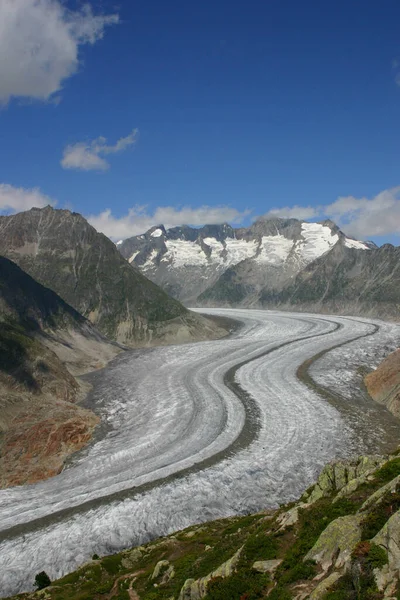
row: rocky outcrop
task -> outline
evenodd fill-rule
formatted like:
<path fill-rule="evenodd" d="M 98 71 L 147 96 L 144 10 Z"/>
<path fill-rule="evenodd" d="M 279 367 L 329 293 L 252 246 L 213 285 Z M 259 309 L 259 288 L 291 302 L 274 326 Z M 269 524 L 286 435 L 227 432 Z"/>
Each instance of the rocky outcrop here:
<path fill-rule="evenodd" d="M 226 578 L 230 576 L 234 573 L 240 558 L 242 547 L 231 558 L 206 576 L 198 580 L 190 579 L 187 580 L 181 590 L 178 600 L 199 600 L 207 595 L 207 588 L 210 581 L 215 578 Z"/>
<path fill-rule="evenodd" d="M 331 495 L 333 493 L 337 493 L 335 500 L 342 498 L 354 491 L 363 483 L 367 480 L 370 475 L 380 466 L 385 462 L 385 458 L 381 456 L 362 456 L 354 460 L 347 460 L 334 462 L 329 464 L 323 469 L 311 491 L 303 496 L 304 501 L 311 504 L 323 497 Z"/>
<path fill-rule="evenodd" d="M 253 566 L 252 564 L 252 569 L 261 573 L 272 573 L 276 571 L 276 570 L 282 562 L 282 559 L 274 559 L 276 560 L 258 561 L 254 562 Z"/>
<path fill-rule="evenodd" d="M 330 589 L 339 581 L 343 574 L 341 571 L 335 571 L 329 575 L 322 581 L 314 589 L 309 596 L 308 595 L 309 600 L 323 600 Z"/>
<path fill-rule="evenodd" d="M 362 519 L 360 515 L 347 515 L 349 516 L 340 517 L 329 524 L 313 547 L 306 555 L 304 560 L 313 560 L 319 564 L 325 573 L 333 566 L 337 569 L 342 569 L 350 560 L 352 552 L 356 545 L 361 539 L 361 523 Z"/>
<path fill-rule="evenodd" d="M 384 591 L 385 598 L 396 595 L 399 580 L 400 566 L 400 510 L 391 516 L 384 526 L 373 539 L 372 542 L 381 547 L 387 552 L 388 558 L 388 564 L 377 570 L 375 575 L 379 589 Z"/>
<path fill-rule="evenodd" d="M 36 209 L 10 216 L 0 216 L 0 253 L 12 260 L 41 284 L 56 292 L 62 299 L 92 323 L 108 338 L 127 345 L 151 345 L 160 343 L 182 342 L 221 337 L 227 333 L 213 322 L 192 313 L 141 274 L 139 270 L 124 260 L 113 243 L 105 236 L 97 232 L 81 215 L 65 210 L 55 210 L 49 206 L 42 209 Z"/>
<path fill-rule="evenodd" d="M 367 375 L 364 380 L 368 391 L 371 397 L 376 401 L 386 406 L 395 416 L 400 417 L 400 349 L 389 355 L 378 367 L 377 369 Z"/>

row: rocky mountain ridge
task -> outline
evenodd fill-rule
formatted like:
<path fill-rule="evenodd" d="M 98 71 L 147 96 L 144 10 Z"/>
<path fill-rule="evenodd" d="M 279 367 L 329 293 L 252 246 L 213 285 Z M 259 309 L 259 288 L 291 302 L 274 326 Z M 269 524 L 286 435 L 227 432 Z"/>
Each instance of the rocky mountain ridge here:
<path fill-rule="evenodd" d="M 96 555 L 78 570 L 52 583 L 45 580 L 46 587 L 40 591 L 21 594 L 13 599 L 82 600 L 255 600 L 262 598 L 278 600 L 396 600 L 400 595 L 400 558 L 398 550 L 400 543 L 400 459 L 397 453 L 390 456 L 366 456 L 327 465 L 314 485 L 309 488 L 297 502 L 272 510 L 195 525 L 139 547 L 101 558 Z"/>
<path fill-rule="evenodd" d="M 9 216 L 0 216 L 0 254 L 12 260 L 41 284 L 51 289 L 95 325 L 107 338 L 129 345 L 148 345 L 156 343 L 168 343 L 220 337 L 227 333 L 208 320 L 189 311 L 141 274 L 139 270 L 122 259 L 114 244 L 105 236 L 97 232 L 81 215 L 65 210 L 58 210 L 48 207 L 41 209 L 34 208 L 28 211 Z"/>
<path fill-rule="evenodd" d="M 131 264 L 135 264 L 141 271 L 171 294 L 184 302 L 199 305 L 237 305 L 246 306 L 263 304 L 264 290 L 272 290 L 277 294 L 293 283 L 294 278 L 308 266 L 337 247 L 366 252 L 376 247 L 373 243 L 354 240 L 345 236 L 333 222 L 310 223 L 293 219 L 261 218 L 247 228 L 234 229 L 227 224 L 219 225 L 210 225 L 197 229 L 186 226 L 166 229 L 161 225 L 152 228 L 143 235 L 133 237 L 117 244 L 119 251 Z"/>
<path fill-rule="evenodd" d="M 400 292 L 400 248 L 387 244 L 379 248 L 371 248 L 368 252 L 355 248 L 349 248 L 342 244 L 338 244 L 328 252 L 308 265 L 280 292 L 264 287 L 259 298 L 260 305 L 266 308 L 271 307 L 288 310 L 360 315 L 395 320 L 399 320 Z"/>

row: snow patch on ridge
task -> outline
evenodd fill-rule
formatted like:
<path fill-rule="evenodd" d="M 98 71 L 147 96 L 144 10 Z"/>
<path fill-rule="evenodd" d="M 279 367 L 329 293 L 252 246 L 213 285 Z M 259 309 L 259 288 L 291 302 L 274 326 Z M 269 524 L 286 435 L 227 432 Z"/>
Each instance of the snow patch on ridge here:
<path fill-rule="evenodd" d="M 256 258 L 256 262 L 260 264 L 271 264 L 278 265 L 282 264 L 286 261 L 293 246 L 293 240 L 288 239 L 279 234 L 274 236 L 263 236 L 261 240 L 260 254 Z"/>
<path fill-rule="evenodd" d="M 353 248 L 357 249 L 368 250 L 370 249 L 367 245 L 362 242 L 355 240 L 347 238 L 346 238 L 345 242 L 345 246 L 349 248 Z"/>
<path fill-rule="evenodd" d="M 152 238 L 153 237 L 156 238 L 156 237 L 160 237 L 162 234 L 163 233 L 161 229 L 160 230 L 159 228 L 155 230 L 150 234 Z"/>
<path fill-rule="evenodd" d="M 312 261 L 321 256 L 331 249 L 338 241 L 340 237 L 336 234 L 333 234 L 331 228 L 318 223 L 302 223 L 302 236 L 304 241 L 299 242 L 299 247 L 302 257 L 307 263 Z"/>
<path fill-rule="evenodd" d="M 139 251 L 135 251 L 128 260 L 129 263 L 132 263 L 137 255 L 141 252 Z"/>
<path fill-rule="evenodd" d="M 207 257 L 199 245 L 195 242 L 180 240 L 166 240 L 167 252 L 163 257 L 162 262 L 168 262 L 173 263 L 174 267 L 181 268 L 187 265 L 197 265 L 195 266 L 207 265 Z"/>
<path fill-rule="evenodd" d="M 258 247 L 258 242 L 255 240 L 251 240 L 249 241 L 242 239 L 227 238 L 225 241 L 228 254 L 227 255 L 227 263 L 229 266 L 234 265 L 246 259 L 253 258 L 255 257 Z"/>

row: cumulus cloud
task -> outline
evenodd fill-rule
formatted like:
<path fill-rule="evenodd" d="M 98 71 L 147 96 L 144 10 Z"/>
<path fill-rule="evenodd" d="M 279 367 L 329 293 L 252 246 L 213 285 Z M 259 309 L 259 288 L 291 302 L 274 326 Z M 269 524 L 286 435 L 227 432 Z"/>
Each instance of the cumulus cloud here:
<path fill-rule="evenodd" d="M 0 212 L 5 213 L 11 213 L 29 210 L 30 208 L 35 207 L 40 208 L 49 205 L 54 205 L 57 203 L 48 196 L 42 193 L 38 188 L 28 189 L 22 187 L 18 188 L 8 184 L 0 184 Z"/>
<path fill-rule="evenodd" d="M 198 208 L 187 207 L 175 208 L 170 206 L 164 207 L 159 207 L 152 212 L 148 212 L 145 207 L 136 206 L 130 209 L 127 214 L 119 218 L 115 217 L 109 209 L 97 215 L 90 215 L 86 218 L 96 229 L 114 240 L 124 239 L 134 235 L 143 233 L 153 226 L 159 224 L 164 224 L 166 228 L 186 224 L 197 226 L 226 222 L 237 224 L 241 223 L 245 217 L 251 214 L 249 210 L 240 211 L 228 206 L 209 206 L 205 205 Z"/>
<path fill-rule="evenodd" d="M 65 148 L 61 164 L 64 169 L 74 169 L 87 171 L 92 170 L 107 170 L 110 166 L 107 160 L 105 160 L 104 156 L 121 152 L 134 144 L 137 140 L 138 134 L 138 130 L 134 129 L 128 136 L 121 138 L 113 145 L 107 145 L 107 139 L 102 136 L 90 142 L 80 142 L 75 144 L 69 145 Z"/>
<path fill-rule="evenodd" d="M 325 213 L 338 223 L 337 224 L 354 236 L 366 238 L 367 237 L 382 236 L 400 233 L 400 187 L 396 187 L 388 190 L 383 191 L 371 199 L 365 197 L 361 198 L 357 198 L 353 196 L 340 197 L 333 203 L 325 207 Z"/>
<path fill-rule="evenodd" d="M 296 205 L 292 207 L 288 207 L 273 209 L 265 216 L 271 217 L 290 218 L 294 218 L 302 220 L 306 220 L 318 216 L 318 210 L 314 207 L 308 206 L 304 207 Z"/>
<path fill-rule="evenodd" d="M 305 207 L 297 206 L 271 210 L 266 216 L 292 217 L 302 219 L 315 219 L 319 220 L 328 217 L 334 221 L 349 235 L 365 239 L 377 236 L 393 235 L 400 235 L 400 187 L 384 190 L 372 198 L 348 196 L 340 197 L 331 204 L 314 207 L 307 206 Z"/>
<path fill-rule="evenodd" d="M 62 88 L 63 81 L 77 72 L 79 65 L 79 48 L 85 44 L 93 44 L 103 37 L 106 26 L 117 23 L 119 19 L 117 14 L 103 15 L 95 15 L 89 4 L 85 4 L 79 11 L 69 11 L 62 0 L 0 0 L 0 100 L 4 105 L 13 97 L 29 98 L 46 101 Z"/>

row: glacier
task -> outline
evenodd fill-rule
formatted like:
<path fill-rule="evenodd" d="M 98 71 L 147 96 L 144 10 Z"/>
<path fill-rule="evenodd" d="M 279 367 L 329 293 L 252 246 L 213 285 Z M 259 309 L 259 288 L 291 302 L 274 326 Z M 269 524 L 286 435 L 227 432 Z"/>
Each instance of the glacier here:
<path fill-rule="evenodd" d="M 35 574 L 44 569 L 53 580 L 73 570 L 95 554 L 112 553 L 202 521 L 255 511 L 295 499 L 313 482 L 324 465 L 332 459 L 364 452 L 371 424 L 363 415 L 363 404 L 350 396 L 344 400 L 355 407 L 351 415 L 334 407 L 298 379 L 297 370 L 302 363 L 319 353 L 331 349 L 312 365 L 311 374 L 318 385 L 340 389 L 358 370 L 360 348 L 367 364 L 373 364 L 379 351 L 400 339 L 400 326 L 367 319 L 322 315 L 283 313 L 273 311 L 227 309 L 198 309 L 203 313 L 226 316 L 240 321 L 243 325 L 228 338 L 216 341 L 129 351 L 113 360 L 107 368 L 88 376 L 94 387 L 89 400 L 102 419 L 103 425 L 93 443 L 75 456 L 66 469 L 56 477 L 39 483 L 0 491 L 0 596 L 31 589 Z M 369 442 L 368 451 L 378 451 L 399 440 L 400 429 L 395 418 L 379 405 L 373 414 L 374 424 L 381 433 Z"/>

